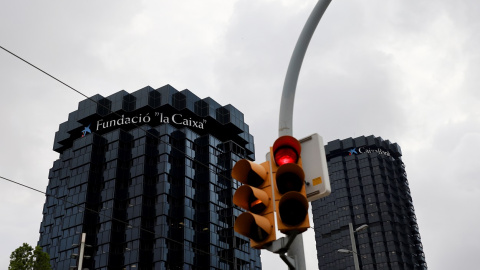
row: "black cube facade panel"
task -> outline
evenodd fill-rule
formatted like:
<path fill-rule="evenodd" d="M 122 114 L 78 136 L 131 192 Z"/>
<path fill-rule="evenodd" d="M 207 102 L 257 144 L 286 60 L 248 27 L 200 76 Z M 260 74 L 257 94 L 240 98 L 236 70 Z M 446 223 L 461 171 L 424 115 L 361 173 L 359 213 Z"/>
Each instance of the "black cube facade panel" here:
<path fill-rule="evenodd" d="M 379 137 L 370 136 L 366 137 L 362 136 L 354 139 L 336 140 L 328 143 L 325 148 L 332 190 L 331 195 L 312 202 L 319 270 L 354 269 L 354 263 L 352 255 L 336 252 L 340 249 L 352 250 L 349 229 L 349 222 L 356 228 L 367 223 L 368 228 L 355 233 L 357 250 L 360 266 L 362 270 L 381 269 L 427 269 L 411 196 L 400 147 L 396 143 L 392 143 Z"/>
<path fill-rule="evenodd" d="M 98 95 L 80 102 L 78 109 L 70 114 L 67 122 L 61 124 L 55 137 L 54 150 L 60 153 L 50 172 L 40 231 L 39 245 L 50 254 L 53 269 L 63 270 L 77 265 L 78 259 L 72 258 L 72 254 L 79 254 L 80 235 L 86 232 L 86 245 L 85 254 L 92 257 L 84 259 L 83 268 L 93 269 L 261 269 L 260 252 L 249 247 L 249 239 L 233 232 L 234 221 L 241 211 L 232 204 L 232 196 L 239 184 L 230 177 L 231 168 L 236 161 L 243 158 L 254 159 L 253 138 L 243 120 L 243 114 L 231 105 L 221 106 L 210 98 L 200 99 L 188 90 L 178 91 L 167 85 L 158 89 L 146 87 L 130 94 L 123 90 L 105 98 Z"/>

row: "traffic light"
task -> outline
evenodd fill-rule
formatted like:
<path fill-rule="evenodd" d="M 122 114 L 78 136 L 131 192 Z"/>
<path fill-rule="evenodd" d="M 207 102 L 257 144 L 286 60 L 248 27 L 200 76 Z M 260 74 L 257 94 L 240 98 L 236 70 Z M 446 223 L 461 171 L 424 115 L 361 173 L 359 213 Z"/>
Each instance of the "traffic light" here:
<path fill-rule="evenodd" d="M 245 159 L 242 159 L 236 163 L 232 170 L 232 177 L 243 184 L 236 191 L 233 197 L 233 203 L 248 211 L 239 215 L 235 221 L 234 230 L 250 239 L 251 248 L 261 249 L 266 244 L 276 240 L 276 233 L 274 219 L 271 179 L 270 166 L 269 162 L 265 162 L 261 164 L 257 164 Z"/>
<path fill-rule="evenodd" d="M 301 146 L 298 140 L 290 136 L 282 136 L 276 140 L 270 152 L 270 158 L 272 166 L 273 181 L 277 215 L 277 225 L 279 230 L 283 233 L 287 233 L 291 231 L 303 232 L 310 227 L 308 213 L 308 202 L 305 189 L 305 174 L 302 167 L 301 152 Z"/>

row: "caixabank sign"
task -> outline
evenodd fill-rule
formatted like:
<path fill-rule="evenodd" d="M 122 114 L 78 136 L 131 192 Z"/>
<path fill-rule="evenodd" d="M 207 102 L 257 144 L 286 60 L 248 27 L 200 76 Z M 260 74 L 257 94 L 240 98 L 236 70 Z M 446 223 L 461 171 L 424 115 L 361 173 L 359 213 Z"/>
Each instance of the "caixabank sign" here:
<path fill-rule="evenodd" d="M 364 146 L 361 147 L 353 148 L 349 150 L 348 149 L 348 154 L 351 155 L 361 154 L 366 153 L 375 153 L 391 157 L 391 155 L 389 151 L 386 151 L 380 148 L 372 148 Z"/>

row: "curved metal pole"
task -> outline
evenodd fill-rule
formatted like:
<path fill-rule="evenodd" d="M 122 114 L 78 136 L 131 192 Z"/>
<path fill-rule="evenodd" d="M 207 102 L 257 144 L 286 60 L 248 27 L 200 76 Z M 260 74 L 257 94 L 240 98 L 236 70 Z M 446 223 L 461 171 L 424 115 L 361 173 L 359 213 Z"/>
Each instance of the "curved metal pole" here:
<path fill-rule="evenodd" d="M 292 136 L 292 126 L 294 97 L 299 74 L 304 57 L 312 36 L 320 20 L 331 1 L 332 0 L 319 0 L 309 17 L 300 35 L 293 52 L 287 71 L 286 77 L 284 83 L 280 107 L 279 126 L 279 137 L 286 135 Z"/>

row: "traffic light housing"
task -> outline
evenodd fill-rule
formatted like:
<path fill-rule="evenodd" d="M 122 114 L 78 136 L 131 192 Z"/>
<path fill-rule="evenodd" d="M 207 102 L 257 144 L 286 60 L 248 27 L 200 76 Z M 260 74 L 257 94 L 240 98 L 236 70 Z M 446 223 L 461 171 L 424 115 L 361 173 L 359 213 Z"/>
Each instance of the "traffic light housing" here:
<path fill-rule="evenodd" d="M 310 226 L 309 222 L 308 209 L 309 206 L 306 194 L 305 185 L 305 174 L 302 167 L 301 150 L 301 146 L 298 140 L 291 136 L 282 136 L 276 140 L 270 152 L 270 158 L 272 167 L 271 170 L 273 177 L 274 194 L 276 203 L 277 219 L 277 226 L 280 231 L 287 234 L 291 231 L 302 232 L 306 231 Z"/>
<path fill-rule="evenodd" d="M 276 240 L 276 235 L 273 204 L 270 167 L 269 161 L 261 164 L 257 164 L 246 159 L 242 159 L 237 162 L 232 170 L 232 177 L 243 184 L 236 191 L 233 197 L 233 203 L 248 211 L 239 215 L 235 221 L 234 230 L 250 239 L 250 243 L 252 248 L 260 249 L 266 244 Z"/>

